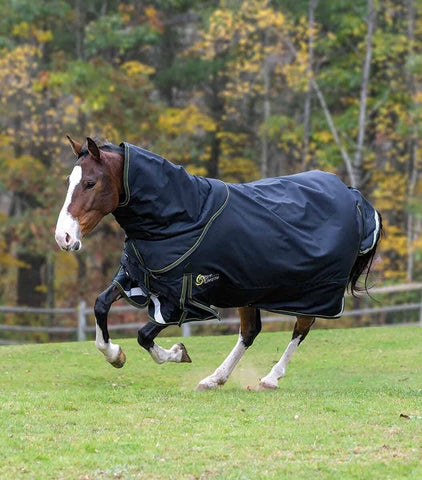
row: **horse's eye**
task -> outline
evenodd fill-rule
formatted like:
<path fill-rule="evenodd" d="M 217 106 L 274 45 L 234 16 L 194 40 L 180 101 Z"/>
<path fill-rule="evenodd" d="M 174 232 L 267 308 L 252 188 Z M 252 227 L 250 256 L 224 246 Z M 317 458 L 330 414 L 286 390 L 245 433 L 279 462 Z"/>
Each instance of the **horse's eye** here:
<path fill-rule="evenodd" d="M 95 185 L 97 183 L 88 181 L 86 184 L 86 187 L 84 188 L 88 189 L 92 189 Z"/>

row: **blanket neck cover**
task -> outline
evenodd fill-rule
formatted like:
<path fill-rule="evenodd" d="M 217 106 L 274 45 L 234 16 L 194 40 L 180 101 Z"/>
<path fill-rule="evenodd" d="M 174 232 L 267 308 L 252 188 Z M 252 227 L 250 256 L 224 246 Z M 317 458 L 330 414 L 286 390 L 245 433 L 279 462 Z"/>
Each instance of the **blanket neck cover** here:
<path fill-rule="evenodd" d="M 217 180 L 190 175 L 184 169 L 153 153 L 125 142 L 124 197 L 113 214 L 127 236 L 119 270 L 113 281 L 125 298 L 136 307 L 148 307 L 150 321 L 160 324 L 180 324 L 187 321 L 219 318 L 219 313 L 211 306 L 224 307 L 252 306 L 274 312 L 334 318 L 342 315 L 344 302 L 344 293 L 352 267 L 358 255 L 366 253 L 374 247 L 379 231 L 378 213 L 357 190 L 345 186 L 336 175 L 315 170 L 295 175 L 266 179 L 244 184 L 227 184 Z"/>

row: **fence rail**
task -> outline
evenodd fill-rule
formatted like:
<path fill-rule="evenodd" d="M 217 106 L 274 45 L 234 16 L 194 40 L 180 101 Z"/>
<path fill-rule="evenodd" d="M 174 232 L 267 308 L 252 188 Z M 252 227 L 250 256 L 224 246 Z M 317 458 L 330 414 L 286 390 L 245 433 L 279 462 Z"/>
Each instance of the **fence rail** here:
<path fill-rule="evenodd" d="M 86 340 L 86 334 L 91 333 L 95 331 L 95 326 L 88 325 L 88 318 L 94 314 L 93 308 L 87 306 L 85 301 L 81 301 L 76 308 L 37 308 L 4 306 L 0 306 L 0 313 L 12 313 L 54 315 L 62 315 L 66 314 L 75 315 L 76 319 L 76 326 L 46 326 L 16 325 L 0 324 L 0 332 L 33 332 L 58 334 L 61 333 L 72 333 L 76 335 L 78 341 L 82 341 Z M 343 317 L 349 317 L 365 315 L 372 315 L 382 313 L 417 311 L 419 312 L 417 324 L 422 327 L 422 282 L 374 288 L 370 290 L 371 296 L 379 294 L 391 294 L 403 292 L 420 291 L 421 294 L 419 302 L 406 303 L 376 307 L 367 307 L 359 309 L 345 310 Z M 108 328 L 112 331 L 117 330 L 128 330 L 138 328 L 143 323 L 122 323 L 118 324 L 110 324 Z M 279 322 L 287 322 L 292 321 L 292 317 L 283 315 L 262 316 L 262 323 Z M 117 313 L 138 311 L 133 306 L 113 306 L 110 313 Z M 220 321 L 216 320 L 206 322 L 209 324 L 215 323 L 226 324 L 238 324 L 239 318 L 226 318 Z M 191 323 L 182 324 L 182 336 L 191 336 Z M 0 344 L 11 344 L 16 342 L 8 339 L 0 340 Z"/>

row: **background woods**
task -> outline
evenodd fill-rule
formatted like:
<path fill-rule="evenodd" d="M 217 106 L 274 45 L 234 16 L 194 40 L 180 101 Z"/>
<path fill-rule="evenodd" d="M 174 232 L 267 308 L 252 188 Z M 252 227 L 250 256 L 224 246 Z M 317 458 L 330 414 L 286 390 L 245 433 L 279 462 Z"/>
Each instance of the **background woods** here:
<path fill-rule="evenodd" d="M 236 1 L 166 0 L 145 1 L 5 0 L 0 21 L 0 303 L 37 306 L 74 305 L 78 297 L 93 302 L 95 295 L 107 285 L 120 260 L 122 236 L 113 222 L 104 223 L 90 236 L 81 255 L 59 253 L 54 240 L 55 222 L 65 194 L 65 178 L 74 160 L 64 138 L 67 132 L 80 141 L 89 134 L 98 135 L 117 144 L 124 140 L 139 144 L 185 166 L 192 173 L 243 182 L 266 176 L 289 174 L 316 167 L 339 174 L 344 181 L 361 189 L 383 213 L 387 234 L 382 245 L 382 262 L 377 266 L 379 277 L 388 282 L 422 280 L 421 198 L 422 52 L 422 0 L 357 0 L 353 2 L 313 0 Z"/>

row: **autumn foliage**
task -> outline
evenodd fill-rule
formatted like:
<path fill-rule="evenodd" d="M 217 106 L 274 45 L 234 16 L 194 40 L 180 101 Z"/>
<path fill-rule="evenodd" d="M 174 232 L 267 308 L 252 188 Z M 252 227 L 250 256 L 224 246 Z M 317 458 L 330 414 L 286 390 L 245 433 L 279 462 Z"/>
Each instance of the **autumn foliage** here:
<path fill-rule="evenodd" d="M 0 47 L 0 299 L 3 304 L 54 305 L 74 305 L 80 297 L 92 302 L 98 292 L 105 288 L 120 261 L 122 234 L 111 220 L 95 230 L 78 257 L 59 252 L 54 241 L 55 222 L 65 194 L 65 180 L 74 160 L 64 138 L 67 133 L 82 141 L 88 134 L 119 143 L 124 140 L 146 147 L 185 167 L 192 173 L 218 177 L 226 181 L 245 182 L 265 176 L 284 175 L 315 168 L 336 172 L 347 184 L 355 183 L 382 213 L 387 234 L 382 243 L 382 261 L 377 264 L 378 277 L 387 282 L 421 280 L 422 246 L 421 170 L 422 80 L 422 5 L 419 0 L 385 1 L 358 0 L 347 6 L 341 1 L 218 1 L 190 0 L 99 2 L 25 0 L 9 3 L 2 9 Z"/>

